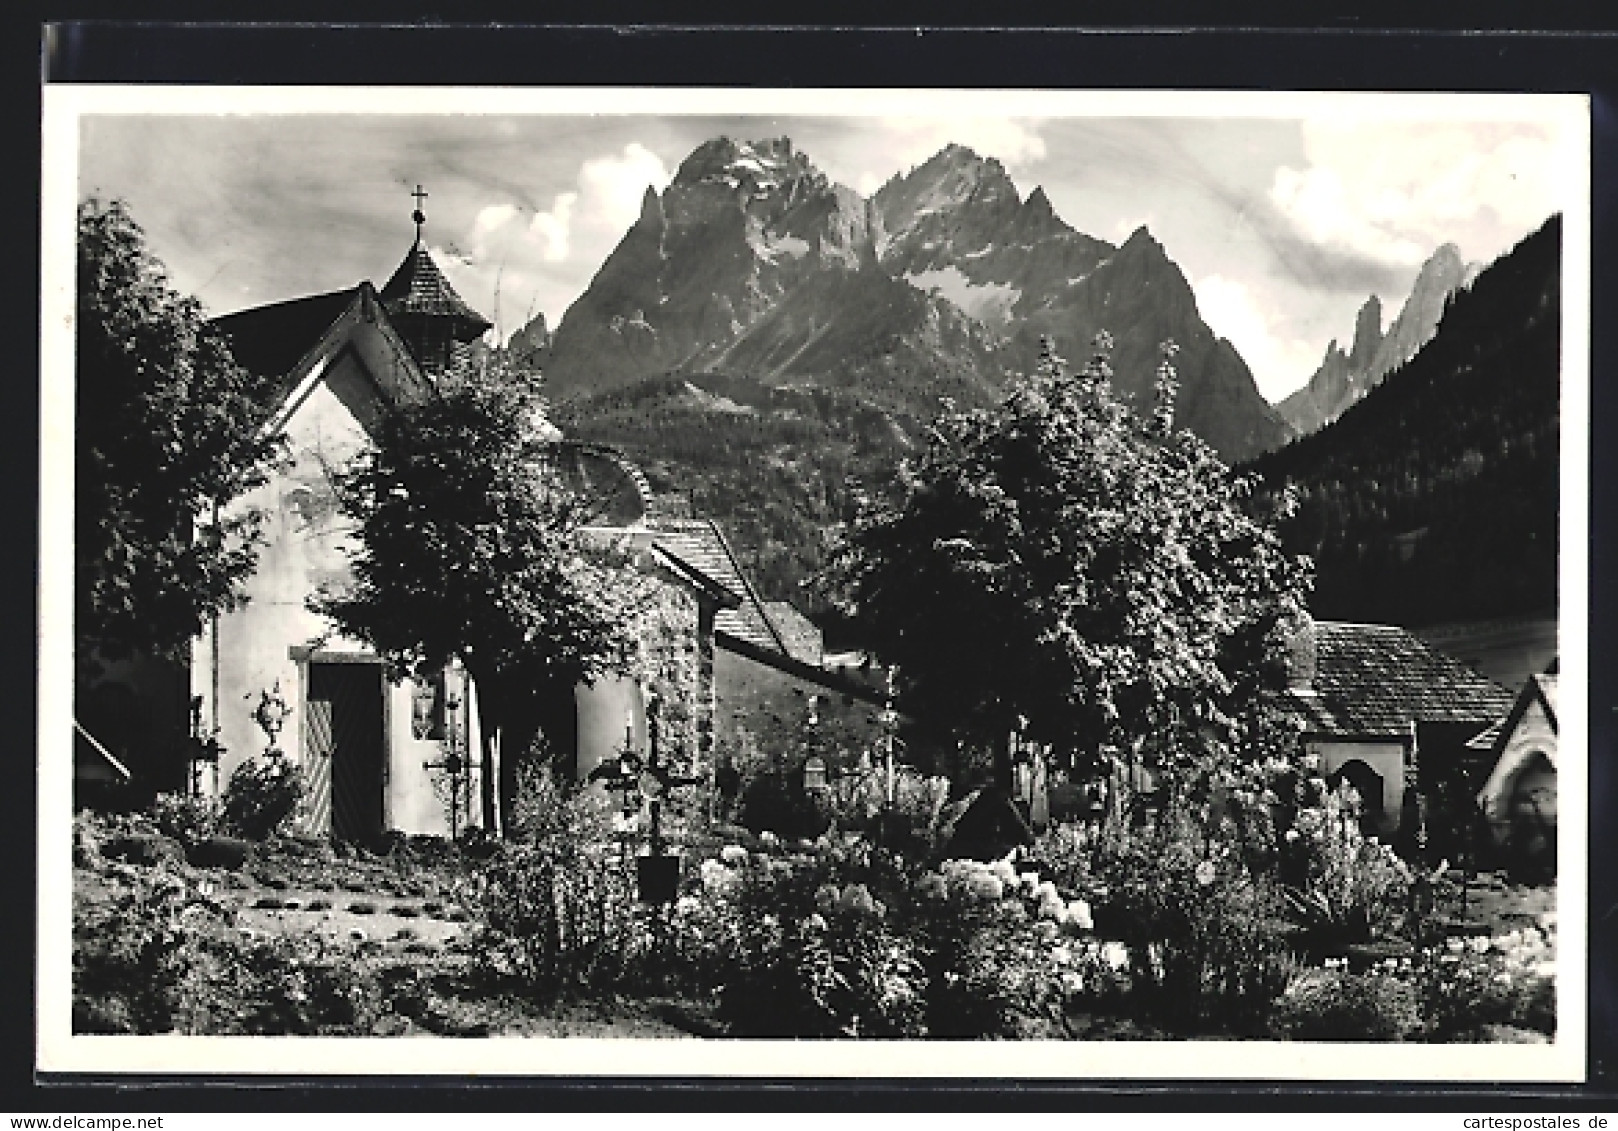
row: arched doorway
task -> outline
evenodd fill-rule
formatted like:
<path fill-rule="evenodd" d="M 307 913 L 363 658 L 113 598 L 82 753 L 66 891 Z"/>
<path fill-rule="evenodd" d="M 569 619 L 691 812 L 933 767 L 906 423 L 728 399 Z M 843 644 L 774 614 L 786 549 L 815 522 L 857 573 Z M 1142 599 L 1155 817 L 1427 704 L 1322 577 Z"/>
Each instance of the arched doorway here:
<path fill-rule="evenodd" d="M 1361 818 L 1360 822 L 1362 829 L 1369 833 L 1380 831 L 1384 813 L 1383 796 L 1383 777 L 1364 761 L 1359 759 L 1350 759 L 1328 777 L 1328 783 L 1335 791 L 1345 780 L 1359 797 Z"/>

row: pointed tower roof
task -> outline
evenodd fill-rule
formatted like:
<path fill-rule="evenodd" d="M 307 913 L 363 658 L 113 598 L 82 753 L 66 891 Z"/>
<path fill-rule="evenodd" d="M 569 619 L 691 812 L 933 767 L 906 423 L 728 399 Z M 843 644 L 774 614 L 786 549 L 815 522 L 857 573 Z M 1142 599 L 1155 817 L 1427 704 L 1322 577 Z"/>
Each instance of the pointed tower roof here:
<path fill-rule="evenodd" d="M 447 320 L 452 327 L 452 336 L 459 341 L 468 342 L 482 335 L 492 324 L 464 302 L 444 276 L 418 238 L 392 276 L 380 291 L 382 302 L 389 314 L 395 317 L 412 316 Z"/>

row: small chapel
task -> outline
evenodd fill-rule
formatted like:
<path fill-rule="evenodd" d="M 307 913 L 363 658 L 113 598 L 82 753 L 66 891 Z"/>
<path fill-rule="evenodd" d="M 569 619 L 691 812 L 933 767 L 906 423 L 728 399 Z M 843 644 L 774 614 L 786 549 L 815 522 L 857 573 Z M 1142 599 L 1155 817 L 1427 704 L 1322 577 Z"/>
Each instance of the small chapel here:
<path fill-rule="evenodd" d="M 433 396 L 438 382 L 472 362 L 473 346 L 492 326 L 457 294 L 422 240 L 426 217 L 418 188 L 414 241 L 380 290 L 371 282 L 222 315 L 212 321 L 242 366 L 269 379 L 273 392 L 265 427 L 286 437 L 286 456 L 269 481 L 232 504 L 263 514 L 257 569 L 244 586 L 246 602 L 214 618 L 193 644 L 184 672 L 141 663 L 117 665 L 77 695 L 76 783 L 84 787 L 133 776 L 145 790 L 220 795 L 239 764 L 273 747 L 303 768 L 310 789 L 296 820 L 303 834 L 369 842 L 389 832 L 450 835 L 481 822 L 478 689 L 455 664 L 430 679 L 402 678 L 361 642 L 344 638 L 307 604 L 311 594 L 348 577 L 352 527 L 339 506 L 329 475 L 367 448 L 389 409 Z M 759 716 L 779 717 L 784 704 L 816 694 L 841 705 L 851 720 L 867 717 L 875 695 L 825 667 L 818 631 L 791 608 L 759 598 L 721 530 L 708 519 L 659 516 L 640 470 L 607 446 L 569 440 L 550 428 L 564 479 L 593 496 L 594 534 L 623 544 L 696 607 L 694 761 L 713 775 L 716 741 Z M 579 781 L 629 749 L 644 755 L 649 740 L 644 690 L 627 678 L 604 678 L 576 689 L 576 748 L 563 761 Z"/>

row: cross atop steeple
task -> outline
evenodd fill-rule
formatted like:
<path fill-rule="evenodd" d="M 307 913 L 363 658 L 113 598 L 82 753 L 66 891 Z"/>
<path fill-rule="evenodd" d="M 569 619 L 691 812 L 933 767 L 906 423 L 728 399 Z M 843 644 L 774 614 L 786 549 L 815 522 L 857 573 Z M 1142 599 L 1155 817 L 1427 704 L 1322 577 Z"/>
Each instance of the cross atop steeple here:
<path fill-rule="evenodd" d="M 416 237 L 418 244 L 421 237 L 421 229 L 427 219 L 423 209 L 423 203 L 429 194 L 418 184 L 412 195 L 416 202 L 416 207 L 413 211 L 412 218 L 416 226 Z"/>

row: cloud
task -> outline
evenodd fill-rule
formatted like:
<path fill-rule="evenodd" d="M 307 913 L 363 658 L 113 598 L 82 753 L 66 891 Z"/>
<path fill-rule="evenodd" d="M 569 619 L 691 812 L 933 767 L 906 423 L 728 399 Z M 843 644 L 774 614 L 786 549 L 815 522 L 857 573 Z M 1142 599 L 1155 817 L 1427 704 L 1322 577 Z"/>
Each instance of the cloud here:
<path fill-rule="evenodd" d="M 590 208 L 598 210 L 600 221 L 610 227 L 624 230 L 639 217 L 645 190 L 649 187 L 662 191 L 673 177 L 658 156 L 638 143 L 630 143 L 617 155 L 586 161 L 580 171 L 579 184 Z"/>
<path fill-rule="evenodd" d="M 814 149 L 816 161 L 832 178 L 870 196 L 894 174 L 902 174 L 923 163 L 951 142 L 966 146 L 984 157 L 993 157 L 1014 173 L 1027 170 L 1045 159 L 1049 150 L 1042 129 L 1044 119 L 983 117 L 945 118 L 886 117 L 872 120 L 868 127 L 837 137 L 835 146 Z"/>
<path fill-rule="evenodd" d="M 501 335 L 513 332 L 541 310 L 554 324 L 639 215 L 646 189 L 665 189 L 672 175 L 657 155 L 636 141 L 617 152 L 588 158 L 580 163 L 573 187 L 554 193 L 547 206 L 495 186 L 488 186 L 508 198 L 479 207 L 473 219 L 464 252 L 450 244 L 442 266 L 463 298 L 495 320 Z"/>
<path fill-rule="evenodd" d="M 1199 313 L 1216 335 L 1229 339 L 1247 363 L 1262 394 L 1273 402 L 1297 386 L 1317 365 L 1320 351 L 1308 342 L 1285 334 L 1267 315 L 1248 287 L 1238 281 L 1218 275 L 1210 275 L 1192 282 Z"/>
<path fill-rule="evenodd" d="M 1269 201 L 1302 238 L 1325 249 L 1351 249 L 1357 255 L 1394 268 L 1416 267 L 1441 242 L 1456 241 L 1469 258 L 1489 258 L 1503 250 L 1496 233 L 1502 228 L 1519 239 L 1559 206 L 1559 141 L 1550 130 L 1525 126 L 1460 122 L 1420 123 L 1323 119 L 1303 122 L 1304 164 L 1277 168 L 1269 192 Z"/>
<path fill-rule="evenodd" d="M 543 257 L 547 262 L 561 262 L 567 260 L 569 249 L 569 239 L 573 207 L 579 199 L 579 194 L 574 191 L 556 195 L 551 211 L 535 213 L 529 225 L 530 232 L 545 242 Z"/>

